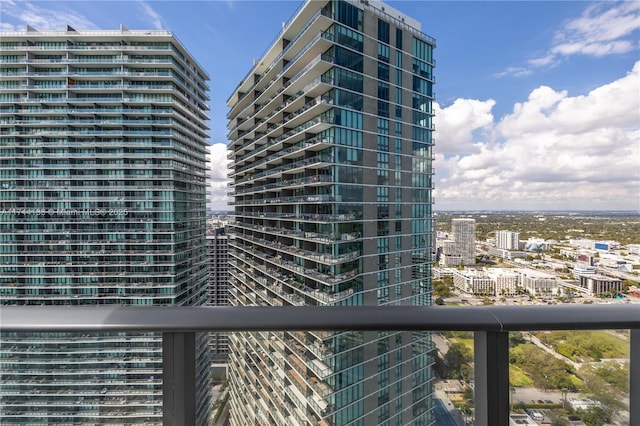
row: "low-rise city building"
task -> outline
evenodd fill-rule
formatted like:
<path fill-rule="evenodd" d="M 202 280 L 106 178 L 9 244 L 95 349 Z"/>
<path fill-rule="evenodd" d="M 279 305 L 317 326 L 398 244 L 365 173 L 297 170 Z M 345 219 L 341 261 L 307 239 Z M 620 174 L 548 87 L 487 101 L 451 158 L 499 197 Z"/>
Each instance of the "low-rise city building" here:
<path fill-rule="evenodd" d="M 454 284 L 455 288 L 464 293 L 480 295 L 495 295 L 495 284 L 493 279 L 489 276 L 485 274 L 484 270 L 474 269 L 466 269 L 462 270 L 455 270 L 453 276 Z"/>
<path fill-rule="evenodd" d="M 622 291 L 622 281 L 617 278 L 613 278 L 598 274 L 592 275 L 582 275 L 580 278 L 580 286 L 585 289 L 587 294 L 599 294 L 613 292 L 618 293 Z"/>
<path fill-rule="evenodd" d="M 515 295 L 519 284 L 520 278 L 516 271 L 514 269 L 496 268 L 486 268 L 486 274 L 493 280 L 494 288 L 493 295 L 506 296 Z"/>
<path fill-rule="evenodd" d="M 477 295 L 500 296 L 513 296 L 520 291 L 524 291 L 534 296 L 559 294 L 560 283 L 554 275 L 537 270 L 522 268 L 496 268 L 474 269 L 466 268 L 462 270 L 451 268 L 434 268 L 434 279 L 448 275 L 453 276 L 454 285 L 460 292 Z"/>
<path fill-rule="evenodd" d="M 520 279 L 520 286 L 527 292 L 532 295 L 558 294 L 559 288 L 559 283 L 557 279 L 554 275 L 537 270 L 527 269 L 517 269 Z"/>
<path fill-rule="evenodd" d="M 626 247 L 629 254 L 633 254 L 640 255 L 640 244 L 628 244 Z"/>
<path fill-rule="evenodd" d="M 590 239 L 576 238 L 578 239 L 570 239 L 569 242 L 571 245 L 579 247 L 585 249 L 592 249 L 604 251 L 607 251 L 620 249 L 621 246 L 619 242 L 615 241 L 598 241 Z"/>
<path fill-rule="evenodd" d="M 434 280 L 440 280 L 447 276 L 453 277 L 454 273 L 456 269 L 455 268 L 439 267 L 433 267 L 432 270 L 432 276 Z"/>
<path fill-rule="evenodd" d="M 524 244 L 524 251 L 540 251 L 549 250 L 551 247 L 551 243 L 540 238 L 529 238 Z"/>
<path fill-rule="evenodd" d="M 487 247 L 487 251 L 489 255 L 496 256 L 506 260 L 523 259 L 527 257 L 527 253 L 523 251 L 517 251 L 505 249 L 494 247 Z"/>
<path fill-rule="evenodd" d="M 574 291 L 592 296 L 604 294 L 613 292 L 618 293 L 622 292 L 622 281 L 619 279 L 593 273 L 595 274 L 591 274 L 581 275 L 578 280 L 578 282 L 568 282 L 564 281 L 560 284 L 567 290 Z"/>
<path fill-rule="evenodd" d="M 596 273 L 596 269 L 595 267 L 585 263 L 584 263 L 579 262 L 574 265 L 573 270 L 573 275 L 576 280 L 577 280 L 581 279 L 578 277 L 585 275 L 592 275 Z"/>

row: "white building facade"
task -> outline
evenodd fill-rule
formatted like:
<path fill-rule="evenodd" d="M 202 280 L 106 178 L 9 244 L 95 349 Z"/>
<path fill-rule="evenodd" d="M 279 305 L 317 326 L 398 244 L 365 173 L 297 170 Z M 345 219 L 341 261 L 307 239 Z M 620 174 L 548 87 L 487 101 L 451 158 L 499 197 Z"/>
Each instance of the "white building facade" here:
<path fill-rule="evenodd" d="M 500 230 L 496 231 L 495 240 L 495 246 L 500 249 L 513 250 L 518 250 L 519 246 L 519 233 L 506 230 Z"/>
<path fill-rule="evenodd" d="M 540 295 L 554 295 L 558 294 L 559 286 L 559 282 L 555 276 L 541 271 L 529 269 L 518 269 L 517 271 L 520 277 L 520 281 L 519 286 L 525 291 L 531 295 L 539 296 Z"/>

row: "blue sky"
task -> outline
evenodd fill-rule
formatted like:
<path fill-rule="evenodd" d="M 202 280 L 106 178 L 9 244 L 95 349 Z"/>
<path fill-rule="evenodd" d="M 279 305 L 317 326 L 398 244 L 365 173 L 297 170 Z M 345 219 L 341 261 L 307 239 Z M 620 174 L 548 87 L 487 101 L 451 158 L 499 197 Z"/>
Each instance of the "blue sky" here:
<path fill-rule="evenodd" d="M 640 210 L 640 2 L 525 1 L 386 1 L 389 5 L 422 22 L 422 31 L 436 38 L 436 87 L 435 210 Z M 7 31 L 23 30 L 27 24 L 41 30 L 63 29 L 67 23 L 78 29 L 117 29 L 122 24 L 131 29 L 170 29 L 211 75 L 211 188 L 213 208 L 226 208 L 226 101 L 237 84 L 301 5 L 299 1 L 32 1 L 2 0 L 0 7 L 0 29 Z"/>

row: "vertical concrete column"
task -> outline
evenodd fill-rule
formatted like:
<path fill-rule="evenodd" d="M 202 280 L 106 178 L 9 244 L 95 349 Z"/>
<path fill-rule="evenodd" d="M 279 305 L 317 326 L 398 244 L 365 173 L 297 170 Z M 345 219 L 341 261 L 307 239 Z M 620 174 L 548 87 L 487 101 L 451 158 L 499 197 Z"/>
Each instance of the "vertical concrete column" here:
<path fill-rule="evenodd" d="M 196 407 L 196 375 L 195 332 L 164 332 L 163 337 L 163 424 L 174 426 L 188 426 L 195 425 Z"/>
<path fill-rule="evenodd" d="M 480 425 L 509 426 L 509 358 L 508 353 L 509 347 L 508 332 L 476 331 L 474 335 L 474 363 L 475 377 L 474 384 L 475 424 Z"/>

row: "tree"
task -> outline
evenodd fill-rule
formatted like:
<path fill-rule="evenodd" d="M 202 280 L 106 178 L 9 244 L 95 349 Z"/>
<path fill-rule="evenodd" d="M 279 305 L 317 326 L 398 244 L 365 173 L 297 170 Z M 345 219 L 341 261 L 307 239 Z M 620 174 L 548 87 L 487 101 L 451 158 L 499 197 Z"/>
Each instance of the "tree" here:
<path fill-rule="evenodd" d="M 547 416 L 551 422 L 551 426 L 565 426 L 569 424 L 569 420 L 566 418 L 566 414 L 561 410 L 550 410 L 547 412 Z"/>
<path fill-rule="evenodd" d="M 434 280 L 432 283 L 434 295 L 442 297 L 452 297 L 453 293 L 452 289 L 453 285 L 444 280 Z"/>
<path fill-rule="evenodd" d="M 484 295 L 482 304 L 485 305 L 492 305 L 495 303 L 487 296 L 485 296 Z"/>
<path fill-rule="evenodd" d="M 470 364 L 473 360 L 473 356 L 470 349 L 465 344 L 456 342 L 451 344 L 444 358 L 444 360 L 448 368 L 448 378 L 467 378 Z"/>
<path fill-rule="evenodd" d="M 580 417 L 583 422 L 589 426 L 602 426 L 606 423 L 608 423 L 611 421 L 611 417 L 606 413 L 604 409 L 598 406 L 592 406 L 585 410 L 576 410 L 576 412 Z"/>
<path fill-rule="evenodd" d="M 510 332 L 509 335 L 509 343 L 511 347 L 515 347 L 517 345 L 526 343 L 528 341 L 526 341 L 522 332 Z"/>
<path fill-rule="evenodd" d="M 573 374 L 573 369 L 562 361 L 543 351 L 530 344 L 526 343 L 514 347 L 510 352 L 510 363 L 514 364 L 523 369 L 532 379 L 536 387 L 544 389 L 560 389 L 564 387 L 569 388 L 575 387 L 569 375 Z"/>
<path fill-rule="evenodd" d="M 629 388 L 629 364 L 627 363 L 621 365 L 616 362 L 610 362 L 608 363 L 600 363 L 595 368 L 595 374 L 603 380 L 611 385 L 623 394 L 628 392 Z"/>

